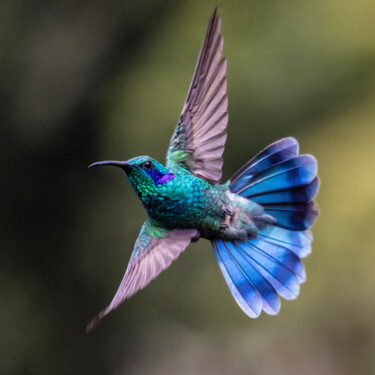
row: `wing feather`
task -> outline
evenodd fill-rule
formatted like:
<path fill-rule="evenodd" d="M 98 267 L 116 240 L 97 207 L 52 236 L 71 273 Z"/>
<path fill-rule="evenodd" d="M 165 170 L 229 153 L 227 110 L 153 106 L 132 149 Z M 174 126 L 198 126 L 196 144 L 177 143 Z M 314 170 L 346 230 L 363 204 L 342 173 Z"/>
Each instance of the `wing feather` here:
<path fill-rule="evenodd" d="M 177 229 L 170 231 L 165 230 L 161 238 L 159 230 L 159 238 L 154 237 L 155 229 L 150 221 L 146 221 L 141 230 L 124 276 L 119 288 L 109 306 L 99 313 L 87 326 L 87 331 L 91 331 L 99 323 L 102 318 L 126 299 L 130 297 L 150 283 L 155 278 L 165 269 L 183 252 L 197 232 L 195 229 Z"/>
<path fill-rule="evenodd" d="M 222 173 L 222 157 L 224 150 L 226 138 L 226 128 L 228 121 L 227 107 L 228 105 L 227 94 L 226 71 L 227 64 L 225 58 L 222 57 L 223 39 L 220 33 L 220 20 L 216 8 L 210 19 L 205 38 L 202 46 L 189 90 L 178 124 L 173 135 L 167 155 L 167 166 L 171 168 L 182 166 L 197 176 L 211 183 L 216 184 L 220 182 Z"/>

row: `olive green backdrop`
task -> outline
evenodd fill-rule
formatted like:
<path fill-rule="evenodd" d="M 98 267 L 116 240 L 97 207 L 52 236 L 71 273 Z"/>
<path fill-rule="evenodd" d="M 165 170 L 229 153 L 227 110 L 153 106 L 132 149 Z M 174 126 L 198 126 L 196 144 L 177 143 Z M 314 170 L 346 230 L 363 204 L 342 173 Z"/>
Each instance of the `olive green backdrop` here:
<path fill-rule="evenodd" d="M 307 279 L 297 300 L 283 303 L 280 314 L 251 320 L 237 307 L 222 276 L 208 240 L 191 245 L 171 267 L 145 289 L 108 316 L 96 330 L 87 336 L 84 332 L 87 322 L 112 299 L 123 274 L 139 229 L 146 216 L 134 193 L 118 169 L 87 170 L 87 165 L 102 159 L 125 159 L 145 153 L 162 160 L 186 95 L 209 16 L 216 5 L 215 1 L 16 1 L 0 1 L 0 372 L 4 374 L 127 374 L 350 375 L 375 373 L 375 30 L 375 4 L 371 0 L 218 1 L 228 67 L 229 122 L 224 171 L 225 180 L 265 145 L 285 136 L 296 136 L 303 152 L 314 154 L 318 158 L 321 187 L 317 200 L 322 213 L 313 228 L 314 237 L 313 252 L 305 261 Z"/>

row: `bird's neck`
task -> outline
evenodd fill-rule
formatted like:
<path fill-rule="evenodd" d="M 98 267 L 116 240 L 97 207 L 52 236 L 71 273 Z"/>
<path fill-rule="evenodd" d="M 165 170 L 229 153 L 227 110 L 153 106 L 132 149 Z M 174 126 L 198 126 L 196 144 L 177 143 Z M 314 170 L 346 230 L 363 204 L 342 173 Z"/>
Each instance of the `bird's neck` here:
<path fill-rule="evenodd" d="M 127 175 L 127 178 L 130 184 L 140 199 L 143 201 L 144 198 L 150 195 L 152 196 L 158 194 L 155 184 L 143 181 L 143 180 L 138 178 L 138 176 L 131 175 Z"/>

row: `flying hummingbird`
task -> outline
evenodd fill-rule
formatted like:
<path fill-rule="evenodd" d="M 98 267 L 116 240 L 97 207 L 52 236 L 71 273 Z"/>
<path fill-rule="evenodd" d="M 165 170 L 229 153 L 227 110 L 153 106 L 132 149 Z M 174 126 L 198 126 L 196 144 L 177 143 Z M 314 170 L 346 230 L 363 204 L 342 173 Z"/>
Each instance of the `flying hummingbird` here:
<path fill-rule="evenodd" d="M 216 8 L 210 19 L 188 94 L 168 149 L 165 166 L 150 156 L 139 156 L 126 161 L 106 161 L 94 163 L 90 167 L 107 165 L 121 168 L 147 211 L 148 217 L 141 229 L 123 279 L 111 303 L 89 323 L 86 330 L 90 330 L 108 313 L 148 284 L 170 265 L 191 242 L 203 237 L 210 240 L 223 275 L 237 303 L 247 315 L 253 318 L 258 317 L 263 309 L 268 314 L 278 314 L 280 307 L 279 295 L 287 300 L 296 298 L 299 293 L 299 284 L 305 280 L 305 270 L 300 258 L 307 256 L 311 250 L 312 237 L 309 229 L 319 213 L 313 201 L 318 190 L 317 161 L 312 155 L 299 155 L 299 144 L 292 136 L 282 139 L 268 146 L 250 160 L 226 183 L 220 184 L 228 118 L 227 107 L 226 60 L 222 57 L 223 39 L 220 33 L 220 20 Z"/>

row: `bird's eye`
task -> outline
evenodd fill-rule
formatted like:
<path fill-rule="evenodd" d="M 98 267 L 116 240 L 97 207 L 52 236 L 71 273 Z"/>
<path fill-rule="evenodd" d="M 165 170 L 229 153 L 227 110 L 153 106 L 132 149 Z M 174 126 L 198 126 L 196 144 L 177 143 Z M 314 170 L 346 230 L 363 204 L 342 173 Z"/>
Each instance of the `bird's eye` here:
<path fill-rule="evenodd" d="M 147 162 L 144 162 L 141 166 L 143 169 L 148 170 L 152 169 L 153 165 L 154 164 L 150 161 L 145 161 Z"/>

